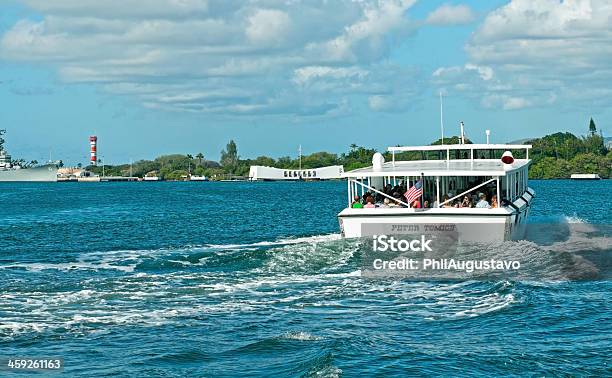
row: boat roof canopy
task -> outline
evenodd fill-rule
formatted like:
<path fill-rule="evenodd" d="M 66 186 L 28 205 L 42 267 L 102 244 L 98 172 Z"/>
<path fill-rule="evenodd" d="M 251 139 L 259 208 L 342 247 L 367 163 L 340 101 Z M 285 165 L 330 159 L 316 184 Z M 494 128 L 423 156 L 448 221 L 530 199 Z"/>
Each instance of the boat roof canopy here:
<path fill-rule="evenodd" d="M 514 172 L 530 164 L 530 160 L 526 159 L 516 159 L 512 165 L 508 167 L 500 160 L 488 159 L 463 159 L 459 160 L 429 160 L 385 162 L 380 169 L 375 169 L 372 166 L 358 169 L 343 173 L 342 177 L 349 178 L 375 177 L 388 176 L 443 176 L 447 177 L 464 176 L 504 176 L 511 172 Z"/>
<path fill-rule="evenodd" d="M 445 145 L 416 146 L 402 146 L 388 147 L 388 152 L 424 151 L 436 151 L 459 150 L 510 150 L 531 149 L 533 145 L 507 144 L 449 144 Z"/>

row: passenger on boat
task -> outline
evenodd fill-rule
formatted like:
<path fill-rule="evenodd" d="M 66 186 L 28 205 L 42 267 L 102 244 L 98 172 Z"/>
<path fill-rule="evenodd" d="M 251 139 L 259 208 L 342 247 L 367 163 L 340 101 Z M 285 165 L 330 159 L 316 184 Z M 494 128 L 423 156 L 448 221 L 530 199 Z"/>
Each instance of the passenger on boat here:
<path fill-rule="evenodd" d="M 395 206 L 398 207 L 404 207 L 404 205 L 402 205 L 400 201 L 401 201 L 401 194 L 399 192 L 395 192 L 394 191 L 393 196 L 395 199 Z"/>
<path fill-rule="evenodd" d="M 363 195 L 362 197 L 362 201 L 361 201 L 364 206 L 367 202 L 367 198 L 371 196 L 372 194 L 371 195 L 370 191 L 366 191 Z"/>
<path fill-rule="evenodd" d="M 497 196 L 495 195 L 492 196 L 491 204 L 491 208 L 496 208 L 500 207 L 498 205 Z"/>
<path fill-rule="evenodd" d="M 428 200 L 425 200 L 424 203 L 424 208 L 430 208 L 430 204 Z"/>
<path fill-rule="evenodd" d="M 463 198 L 463 200 L 460 206 L 462 208 L 472 208 L 473 206 L 473 204 L 471 199 L 469 196 L 465 195 Z"/>
<path fill-rule="evenodd" d="M 443 201 L 444 205 L 441 207 L 448 208 L 452 207 L 452 205 L 448 202 L 447 202 L 449 199 L 450 198 L 449 195 L 445 194 L 443 197 Z"/>
<path fill-rule="evenodd" d="M 372 196 L 368 196 L 366 200 L 366 204 L 363 206 L 366 208 L 375 208 L 374 200 Z"/>
<path fill-rule="evenodd" d="M 413 201 L 411 205 L 412 208 L 421 208 L 421 205 L 419 200 L 417 199 Z"/>
<path fill-rule="evenodd" d="M 351 206 L 351 208 L 363 208 L 363 204 L 360 201 L 360 195 L 359 197 L 358 195 L 354 197 L 354 200 Z"/>
<path fill-rule="evenodd" d="M 382 208 L 389 208 L 390 206 L 390 202 L 389 198 L 384 198 L 383 203 L 379 206 Z"/>
<path fill-rule="evenodd" d="M 486 199 L 486 195 L 484 193 L 480 193 L 479 196 L 480 200 L 479 201 L 476 205 L 475 207 L 478 208 L 491 208 L 491 207 L 487 201 Z"/>
<path fill-rule="evenodd" d="M 379 191 L 374 191 L 373 198 L 374 196 L 375 203 L 382 203 L 384 198 L 382 194 L 379 193 Z M 376 187 L 374 186 L 371 187 L 375 190 L 376 190 Z"/>

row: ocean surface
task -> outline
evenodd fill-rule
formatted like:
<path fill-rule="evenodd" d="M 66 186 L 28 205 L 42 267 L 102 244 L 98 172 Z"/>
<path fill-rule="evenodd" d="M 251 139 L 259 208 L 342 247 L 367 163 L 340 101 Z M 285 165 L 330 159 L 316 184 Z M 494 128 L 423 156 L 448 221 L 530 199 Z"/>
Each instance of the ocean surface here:
<path fill-rule="evenodd" d="M 336 214 L 346 205 L 345 183 L 338 182 L 246 183 L 108 183 L 0 184 L 0 357 L 64 357 L 66 373 L 75 376 L 304 376 L 308 377 L 359 376 L 612 376 L 612 285 L 608 276 L 560 280 L 423 282 L 402 280 L 370 280 L 360 277 L 360 243 L 340 239 Z M 611 202 L 612 180 L 585 182 L 557 180 L 529 182 L 537 192 L 530 221 L 576 224 L 612 224 Z M 584 238 L 568 239 L 554 251 L 578 250 L 610 256 L 609 245 L 591 244 Z M 538 265 L 547 278 L 565 268 L 550 252 Z M 538 247 L 523 241 L 507 245 L 518 253 Z"/>

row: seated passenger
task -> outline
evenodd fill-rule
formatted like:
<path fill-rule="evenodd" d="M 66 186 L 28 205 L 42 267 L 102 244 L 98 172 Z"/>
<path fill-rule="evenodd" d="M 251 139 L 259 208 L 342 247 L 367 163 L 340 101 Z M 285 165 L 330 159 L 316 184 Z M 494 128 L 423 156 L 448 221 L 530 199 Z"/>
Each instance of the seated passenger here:
<path fill-rule="evenodd" d="M 475 207 L 478 208 L 492 208 L 486 200 L 486 196 L 484 193 L 480 193 L 479 196 L 479 201 L 476 205 Z"/>
<path fill-rule="evenodd" d="M 450 195 L 445 194 L 443 197 L 443 199 L 442 203 L 444 203 L 445 204 L 441 207 L 448 208 L 452 207 L 452 206 L 449 202 L 445 202 L 448 201 L 450 197 L 448 196 Z"/>
<path fill-rule="evenodd" d="M 421 208 L 421 205 L 419 200 L 417 199 L 418 200 L 414 200 L 411 205 L 412 208 Z"/>
<path fill-rule="evenodd" d="M 495 195 L 492 196 L 491 204 L 491 208 L 497 208 L 499 207 L 497 199 L 497 196 Z"/>
<path fill-rule="evenodd" d="M 368 196 L 366 200 L 366 204 L 363 206 L 366 208 L 375 208 L 374 200 L 372 196 Z"/>
<path fill-rule="evenodd" d="M 460 207 L 465 208 L 469 208 L 473 207 L 472 202 L 469 196 L 465 195 L 461 204 Z"/>
<path fill-rule="evenodd" d="M 360 201 L 364 204 L 368 203 L 367 202 L 367 198 L 372 195 L 371 194 L 369 191 L 367 191 L 363 194 L 362 199 L 362 201 Z"/>
<path fill-rule="evenodd" d="M 384 198 L 383 203 L 379 206 L 382 208 L 386 208 L 390 207 L 390 202 L 389 198 Z"/>
<path fill-rule="evenodd" d="M 354 197 L 354 200 L 351 206 L 351 208 L 363 208 L 363 204 L 360 201 L 360 195 L 359 197 L 358 195 Z"/>
<path fill-rule="evenodd" d="M 422 207 L 426 208 L 430 208 L 430 204 L 428 200 L 425 200 L 424 202 L 424 206 Z"/>
<path fill-rule="evenodd" d="M 393 196 L 395 199 L 395 203 L 396 207 L 407 207 L 401 202 L 402 200 L 402 196 L 399 192 L 395 192 L 394 191 Z"/>

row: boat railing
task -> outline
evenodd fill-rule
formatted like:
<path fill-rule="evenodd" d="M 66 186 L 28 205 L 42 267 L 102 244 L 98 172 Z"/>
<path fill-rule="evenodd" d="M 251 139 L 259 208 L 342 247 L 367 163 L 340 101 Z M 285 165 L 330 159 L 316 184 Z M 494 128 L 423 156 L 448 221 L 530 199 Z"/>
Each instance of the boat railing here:
<path fill-rule="evenodd" d="M 532 145 L 498 144 L 456 144 L 452 145 L 441 145 L 419 146 L 402 146 L 388 147 L 387 151 L 391 152 L 392 158 L 391 162 L 393 167 L 395 166 L 396 160 L 396 153 L 411 152 L 416 153 L 420 151 L 423 157 L 427 153 L 434 152 L 445 153 L 445 158 L 433 159 L 434 160 L 444 160 L 448 162 L 452 160 L 468 160 L 472 161 L 481 160 L 492 160 L 490 159 L 479 159 L 473 152 L 478 151 L 524 151 L 525 155 L 525 160 L 529 160 L 529 151 L 532 147 Z M 469 157 L 452 159 L 451 151 L 462 152 L 469 152 Z M 425 161 L 430 159 L 420 159 Z"/>

